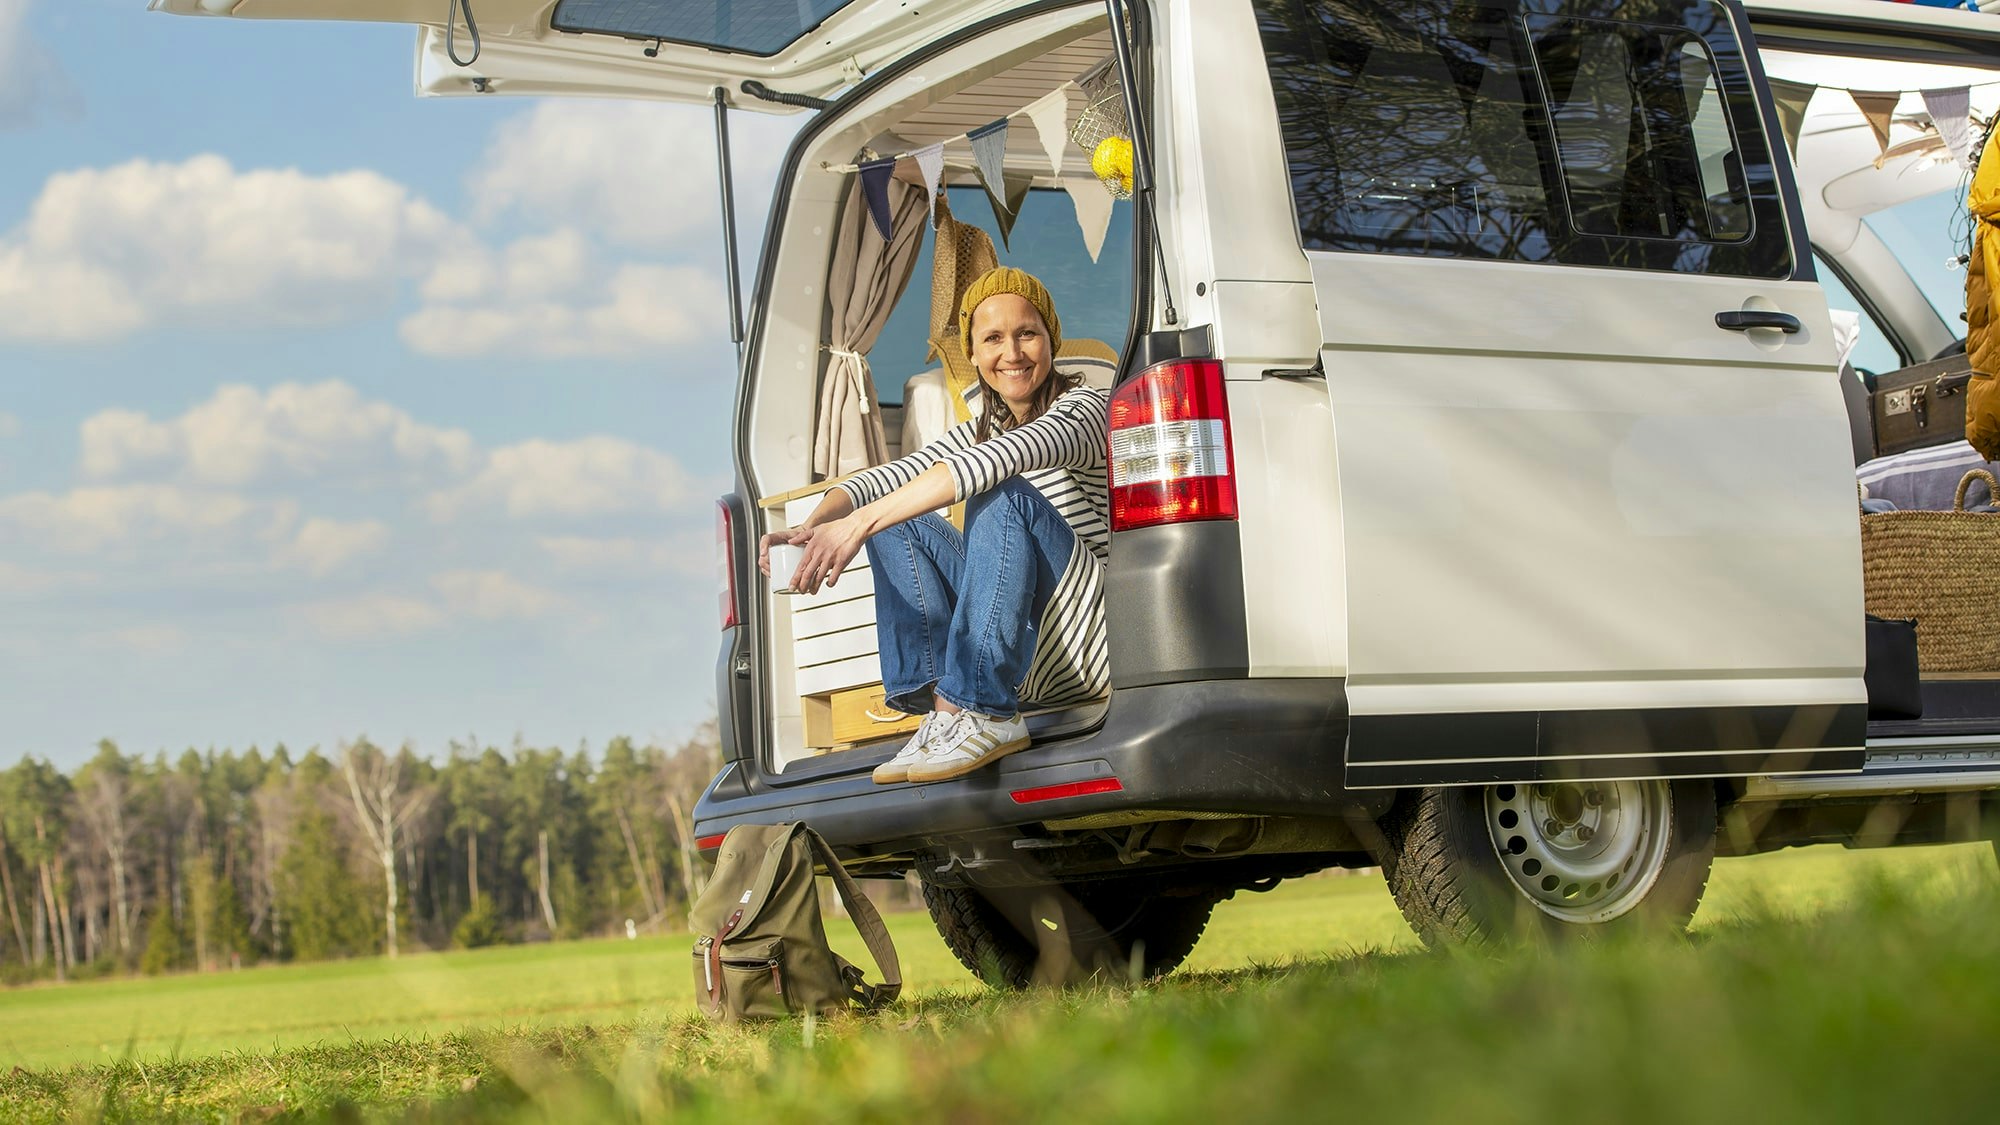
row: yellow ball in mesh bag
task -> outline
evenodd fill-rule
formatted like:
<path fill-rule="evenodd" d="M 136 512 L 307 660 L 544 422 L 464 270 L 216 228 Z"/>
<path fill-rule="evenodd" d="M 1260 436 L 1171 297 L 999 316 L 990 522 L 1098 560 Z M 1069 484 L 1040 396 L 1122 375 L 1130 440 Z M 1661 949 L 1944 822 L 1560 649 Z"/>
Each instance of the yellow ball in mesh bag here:
<path fill-rule="evenodd" d="M 1114 194 L 1122 198 L 1131 195 L 1133 187 L 1133 147 L 1129 139 L 1114 134 L 1101 140 L 1092 155 L 1092 170 Z"/>

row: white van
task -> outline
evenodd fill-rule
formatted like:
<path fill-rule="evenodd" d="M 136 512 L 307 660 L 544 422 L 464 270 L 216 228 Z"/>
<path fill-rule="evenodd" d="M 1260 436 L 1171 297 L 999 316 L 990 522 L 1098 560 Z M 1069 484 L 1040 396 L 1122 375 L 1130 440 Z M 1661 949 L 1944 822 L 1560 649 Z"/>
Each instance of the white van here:
<path fill-rule="evenodd" d="M 466 0 L 483 33 L 476 59 L 446 0 L 152 0 L 167 11 L 421 23 L 417 86 L 423 94 L 624 94 L 764 111 L 812 110 L 782 169 L 750 310 L 736 418 L 736 488 L 720 505 L 724 627 L 717 693 L 728 764 L 698 805 L 704 849 L 734 823 L 808 820 L 864 875 L 918 874 L 944 938 L 969 966 L 1015 984 L 1033 978 L 1042 935 L 1068 931 L 1072 950 L 1165 972 L 1187 955 L 1217 900 L 1331 866 L 1381 865 L 1410 923 L 1430 942 L 1688 920 L 1714 857 L 1828 840 L 1861 846 L 1978 838 L 2000 779 L 2000 673 L 1924 682 L 1924 718 L 1870 721 L 1855 466 L 1817 249 L 1908 363 L 1950 344 L 1953 328 L 1852 223 L 1819 246 L 1806 223 L 1843 214 L 1833 191 L 1803 204 L 1756 44 L 1794 59 L 1858 51 L 1913 70 L 1889 90 L 1981 83 L 2000 67 L 2000 19 L 1859 0 L 1669 0 Z M 876 787 L 869 773 L 904 737 L 869 695 L 875 629 L 866 571 L 813 599 L 779 595 L 755 569 L 755 542 L 815 503 L 814 438 L 834 337 L 828 300 L 857 158 L 943 143 L 948 198 L 963 221 L 978 199 L 965 135 L 1106 65 L 1132 106 L 1138 193 L 1112 205 L 1112 255 L 1064 264 L 1051 284 L 1065 317 L 1102 326 L 1118 398 L 1155 390 L 1224 441 L 1221 473 L 1193 477 L 1168 453 L 1114 460 L 1107 617 L 1113 684 L 1107 699 L 1031 719 L 1035 746 L 955 782 Z M 1045 215 L 1071 220 L 1063 177 L 1089 175 L 1091 154 L 1071 144 L 1054 163 L 1037 130 L 1017 117 L 1003 159 Z M 923 364 L 915 348 L 872 356 L 893 447 L 902 379 Z M 929 298 L 920 273 L 894 314 L 914 324 Z M 1041 269 L 1022 227 L 1002 261 Z M 1163 447 L 1188 431 L 1153 418 Z"/>

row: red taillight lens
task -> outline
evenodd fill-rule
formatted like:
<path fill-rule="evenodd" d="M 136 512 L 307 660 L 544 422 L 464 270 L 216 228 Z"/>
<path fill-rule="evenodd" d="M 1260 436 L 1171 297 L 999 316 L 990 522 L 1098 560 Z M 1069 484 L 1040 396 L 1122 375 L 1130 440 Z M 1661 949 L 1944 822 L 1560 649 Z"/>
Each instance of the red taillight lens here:
<path fill-rule="evenodd" d="M 719 606 L 721 618 L 721 628 L 727 629 L 740 625 L 735 578 L 733 518 L 727 501 L 718 501 L 716 521 Z"/>
<path fill-rule="evenodd" d="M 1109 405 L 1109 479 L 1112 528 L 1119 531 L 1167 523 L 1238 518 L 1232 450 L 1222 364 L 1212 360 L 1178 360 L 1156 365 L 1115 391 Z"/>

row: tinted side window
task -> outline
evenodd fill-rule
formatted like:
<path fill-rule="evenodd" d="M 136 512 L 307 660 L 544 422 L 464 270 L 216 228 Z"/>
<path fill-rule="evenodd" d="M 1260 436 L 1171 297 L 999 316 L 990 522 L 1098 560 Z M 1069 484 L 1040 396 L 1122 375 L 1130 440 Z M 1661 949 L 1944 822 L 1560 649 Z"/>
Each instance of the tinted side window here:
<path fill-rule="evenodd" d="M 1791 261 L 1776 177 L 1738 43 L 1722 6 L 1706 0 L 1254 0 L 1269 64 L 1303 241 L 1308 248 L 1765 276 L 1789 276 Z"/>

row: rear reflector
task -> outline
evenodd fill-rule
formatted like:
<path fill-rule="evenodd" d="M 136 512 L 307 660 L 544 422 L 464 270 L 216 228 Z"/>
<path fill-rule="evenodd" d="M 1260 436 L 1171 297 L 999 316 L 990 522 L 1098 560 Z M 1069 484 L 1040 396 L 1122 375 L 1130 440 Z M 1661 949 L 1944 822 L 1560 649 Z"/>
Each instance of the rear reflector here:
<path fill-rule="evenodd" d="M 1115 776 L 1012 791 L 1011 796 L 1015 803 L 1022 804 L 1088 795 L 1123 791 L 1123 785 Z"/>
<path fill-rule="evenodd" d="M 725 499 L 717 502 L 716 528 L 717 544 L 718 588 L 721 628 L 728 629 L 740 624 L 737 602 L 735 578 L 733 522 L 731 509 Z"/>
<path fill-rule="evenodd" d="M 1168 523 L 1237 518 L 1237 500 L 1233 477 L 1233 456 L 1222 364 L 1212 360 L 1178 360 L 1156 365 L 1115 391 L 1109 406 L 1109 475 L 1112 528 L 1117 531 Z"/>
<path fill-rule="evenodd" d="M 725 838 L 725 834 L 716 834 L 697 838 L 696 843 L 697 850 L 702 852 L 711 851 L 719 848 Z"/>

